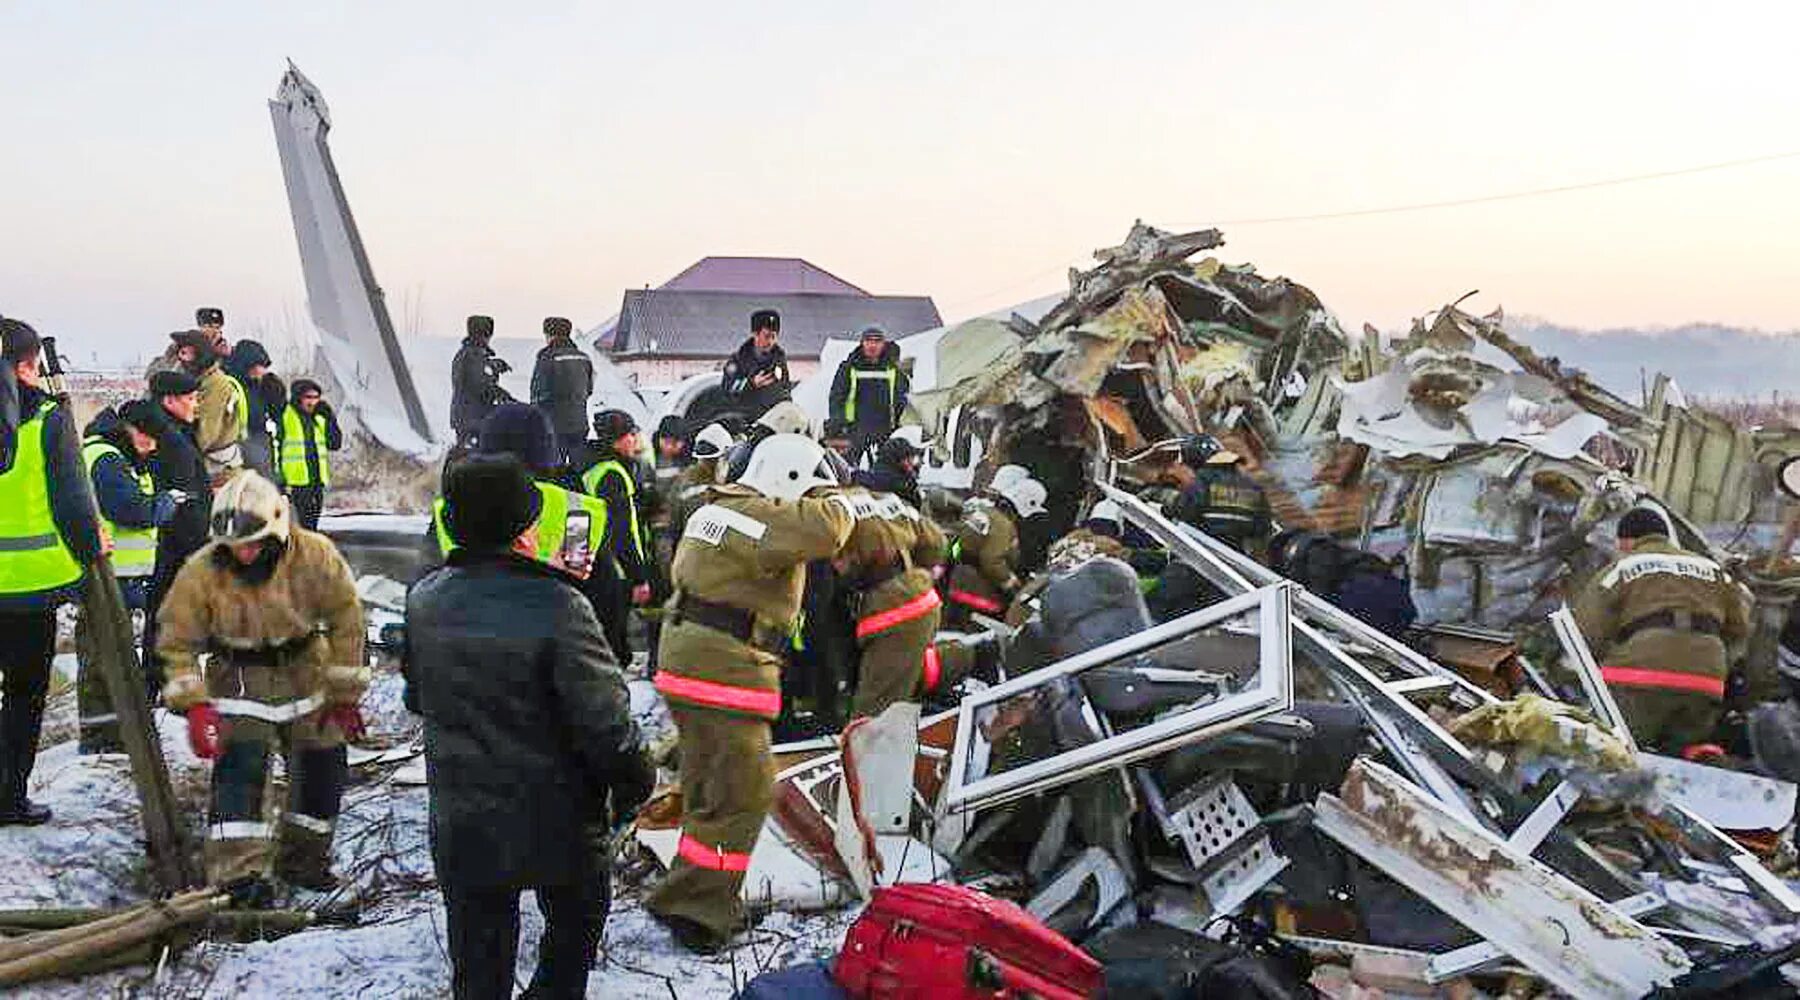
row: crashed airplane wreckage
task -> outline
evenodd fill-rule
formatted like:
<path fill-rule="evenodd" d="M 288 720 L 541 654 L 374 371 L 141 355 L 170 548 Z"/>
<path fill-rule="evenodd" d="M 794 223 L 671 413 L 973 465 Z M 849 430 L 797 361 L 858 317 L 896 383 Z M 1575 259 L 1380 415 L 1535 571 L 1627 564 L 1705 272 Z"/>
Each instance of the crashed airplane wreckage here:
<path fill-rule="evenodd" d="M 1637 748 L 1562 600 L 1610 554 L 1589 540 L 1630 505 L 1660 503 L 1651 491 L 1582 449 L 1621 448 L 1656 470 L 1656 420 L 1505 338 L 1496 321 L 1447 307 L 1386 353 L 1372 334 L 1352 340 L 1303 286 L 1189 256 L 1221 244 L 1216 231 L 1170 236 L 1140 224 L 1037 325 L 1013 319 L 1022 343 L 949 394 L 939 412 L 963 409 L 957 433 L 980 436 L 988 465 L 1025 461 L 1051 482 L 1053 515 L 1042 550 L 1100 498 L 1118 503 L 1129 530 L 1204 581 L 1211 601 L 1162 623 L 1152 618 L 1130 564 L 1062 546 L 1032 598 L 980 636 L 940 635 L 942 643 L 997 643 L 1004 651 L 998 683 L 965 682 L 958 704 L 923 717 L 894 710 L 835 739 L 779 746 L 775 809 L 753 855 L 744 893 L 754 902 L 799 908 L 833 906 L 895 881 L 959 881 L 1012 899 L 1101 958 L 1143 947 L 1142 931 L 1276 939 L 1314 959 L 1312 985 L 1333 996 L 1373 982 L 1397 994 L 1429 994 L 1459 979 L 1509 990 L 1532 982 L 1575 997 L 1701 996 L 1775 976 L 1800 941 L 1800 897 L 1764 860 L 1790 865 L 1794 785 L 1654 755 Z M 1388 635 L 1146 502 L 1188 476 L 1166 443 L 1201 431 L 1220 435 L 1249 458 L 1284 524 L 1326 531 L 1410 558 L 1425 623 L 1415 644 Z M 679 802 L 660 800 L 641 819 L 637 840 L 668 862 L 679 830 Z M 1538 632 L 1562 667 L 1557 688 L 1525 654 L 1514 629 Z M 1680 513 L 1661 504 L 1684 543 L 1710 551 L 1709 542 Z"/>

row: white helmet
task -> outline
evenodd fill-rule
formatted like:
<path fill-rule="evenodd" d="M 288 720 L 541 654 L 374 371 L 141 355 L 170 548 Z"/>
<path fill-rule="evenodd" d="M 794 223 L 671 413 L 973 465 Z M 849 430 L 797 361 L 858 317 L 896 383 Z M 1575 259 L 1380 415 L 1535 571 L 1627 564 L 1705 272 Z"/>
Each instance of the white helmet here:
<path fill-rule="evenodd" d="M 814 487 L 839 484 L 822 445 L 801 434 L 777 433 L 757 444 L 751 454 L 744 471 L 736 481 L 772 499 L 794 501 L 799 499 Z"/>
<path fill-rule="evenodd" d="M 1032 478 L 1029 470 L 1018 464 L 1006 464 L 997 469 L 989 483 L 989 489 L 1003 496 L 1010 482 L 1020 479 Z"/>
<path fill-rule="evenodd" d="M 790 399 L 773 405 L 754 422 L 779 434 L 796 434 L 804 436 L 810 435 L 811 422 L 804 410 Z"/>
<path fill-rule="evenodd" d="M 734 440 L 729 430 L 717 422 L 705 426 L 695 437 L 692 452 L 693 457 L 697 459 L 720 458 L 733 445 Z"/>
<path fill-rule="evenodd" d="M 1028 475 L 1021 477 L 1014 475 L 1003 485 L 993 490 L 1009 502 L 1021 518 L 1031 518 L 1043 513 L 1046 509 L 1047 491 L 1042 483 Z"/>
<path fill-rule="evenodd" d="M 1087 517 L 1088 522 L 1103 521 L 1122 526 L 1122 510 L 1116 502 L 1110 499 L 1102 499 L 1093 505 Z"/>
<path fill-rule="evenodd" d="M 209 532 L 213 539 L 229 544 L 245 544 L 271 537 L 285 543 L 290 535 L 290 503 L 272 482 L 253 470 L 243 470 L 231 478 L 218 492 L 213 501 Z"/>

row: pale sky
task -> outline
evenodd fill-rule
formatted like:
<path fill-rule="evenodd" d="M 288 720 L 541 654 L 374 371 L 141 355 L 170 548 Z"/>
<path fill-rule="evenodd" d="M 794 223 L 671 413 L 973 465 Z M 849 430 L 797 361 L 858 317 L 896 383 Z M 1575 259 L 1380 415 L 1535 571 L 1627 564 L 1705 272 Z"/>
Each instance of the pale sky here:
<path fill-rule="evenodd" d="M 0 310 L 60 336 L 77 360 L 157 346 L 202 303 L 225 307 L 235 334 L 277 333 L 305 320 L 299 264 L 266 105 L 290 56 L 321 89 L 333 112 L 332 150 L 399 328 L 459 336 L 466 312 L 493 313 L 504 336 L 535 335 L 543 314 L 566 314 L 585 329 L 617 311 L 623 288 L 660 283 L 705 254 L 799 255 L 873 291 L 932 295 L 952 320 L 1059 290 L 1065 267 L 1118 240 L 1136 217 L 1165 228 L 1491 195 L 1800 150 L 1799 4 L 1350 2 L 908 4 L 873 13 L 840 3 L 528 4 L 392 3 L 184 4 L 0 2 Z M 1224 258 L 1307 283 L 1351 329 L 1366 321 L 1390 328 L 1476 287 L 1476 305 L 1593 327 L 1712 321 L 1777 330 L 1800 329 L 1800 158 L 1739 169 L 1489 205 L 1331 221 L 1227 227 Z"/>

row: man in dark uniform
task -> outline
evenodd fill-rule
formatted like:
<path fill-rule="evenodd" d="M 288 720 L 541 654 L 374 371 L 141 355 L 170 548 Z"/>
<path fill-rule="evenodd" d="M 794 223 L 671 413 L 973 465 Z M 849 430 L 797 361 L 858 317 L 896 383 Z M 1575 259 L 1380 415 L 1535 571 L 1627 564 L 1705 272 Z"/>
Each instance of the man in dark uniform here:
<path fill-rule="evenodd" d="M 1182 460 L 1194 473 L 1194 481 L 1180 493 L 1168 510 L 1170 518 L 1190 524 L 1244 552 L 1254 552 L 1271 536 L 1272 520 L 1269 505 L 1263 490 L 1242 468 L 1241 456 L 1225 448 L 1214 438 L 1200 434 L 1183 445 Z"/>
<path fill-rule="evenodd" d="M 1589 585 L 1575 606 L 1575 618 L 1601 666 L 1602 674 L 1639 744 L 1664 753 L 1685 753 L 1710 742 L 1720 718 L 1732 648 L 1748 636 L 1748 602 L 1745 594 L 1716 561 L 1683 550 L 1669 538 L 1669 526 L 1660 512 L 1639 507 L 1622 516 L 1616 529 L 1621 555 Z"/>
<path fill-rule="evenodd" d="M 725 365 L 722 383 L 723 389 L 736 400 L 739 409 L 747 419 L 754 420 L 775 404 L 791 399 L 792 381 L 784 351 L 778 343 L 781 325 L 780 314 L 771 308 L 753 312 L 751 319 L 751 337 L 743 343 Z"/>
<path fill-rule="evenodd" d="M 829 413 L 831 418 L 841 420 L 849 435 L 849 463 L 859 465 L 864 455 L 887 439 L 896 427 L 907 402 L 910 380 L 900 364 L 900 346 L 887 339 L 886 331 L 881 326 L 871 326 L 862 331 L 858 349 L 850 354 L 838 368 L 830 390 Z"/>
<path fill-rule="evenodd" d="M 35 762 L 55 643 L 57 607 L 80 597 L 85 568 L 104 555 L 105 545 L 68 405 L 47 394 L 41 367 L 42 344 L 34 329 L 19 320 L 0 319 L 0 361 L 17 387 L 18 423 L 0 435 L 0 681 L 0 825 L 38 825 L 50 821 L 51 811 L 27 798 L 28 780 Z"/>
<path fill-rule="evenodd" d="M 572 342 L 572 323 L 564 317 L 548 317 L 543 322 L 543 331 L 547 342 L 537 355 L 531 383 L 532 403 L 549 418 L 564 463 L 572 465 L 586 438 L 588 426 L 587 407 L 593 388 L 592 360 Z"/>
<path fill-rule="evenodd" d="M 175 491 L 183 497 L 172 519 L 159 530 L 154 568 L 147 598 L 144 644 L 146 680 L 153 703 L 162 688 L 162 659 L 156 651 L 157 617 L 162 601 L 184 561 L 208 542 L 211 502 L 210 478 L 196 439 L 199 404 L 199 380 L 179 369 L 159 371 L 149 378 L 149 396 L 165 417 L 156 428 L 157 448 L 149 460 L 154 486 L 160 492 Z"/>
<path fill-rule="evenodd" d="M 582 491 L 605 502 L 607 510 L 607 545 L 614 572 L 623 585 L 616 597 L 615 615 L 610 623 L 609 640 L 621 662 L 630 663 L 631 653 L 624 627 L 631 607 L 647 607 L 655 596 L 657 572 L 653 557 L 654 548 L 644 516 L 645 473 L 639 460 L 641 441 L 636 421 L 625 411 L 610 410 L 594 415 L 595 442 L 590 450 L 591 461 L 581 474 Z"/>
<path fill-rule="evenodd" d="M 490 316 L 470 315 L 466 322 L 467 333 L 452 362 L 451 425 L 457 437 L 455 448 L 457 456 L 473 450 L 476 432 L 490 411 L 504 399 L 505 394 L 498 384 L 498 378 L 511 368 L 490 348 L 495 324 Z"/>

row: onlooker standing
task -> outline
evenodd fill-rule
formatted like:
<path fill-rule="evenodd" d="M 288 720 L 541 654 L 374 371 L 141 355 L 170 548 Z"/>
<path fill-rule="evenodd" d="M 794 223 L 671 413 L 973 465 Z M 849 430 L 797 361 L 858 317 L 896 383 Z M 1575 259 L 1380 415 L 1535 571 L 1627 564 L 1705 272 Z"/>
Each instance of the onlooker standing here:
<path fill-rule="evenodd" d="M 424 716 L 434 864 L 445 898 L 455 997 L 511 997 L 522 891 L 532 890 L 546 922 L 529 996 L 582 997 L 610 900 L 607 831 L 626 822 L 652 790 L 655 776 L 630 713 L 626 686 L 591 608 L 564 576 L 534 560 L 541 494 L 516 458 L 500 455 L 472 457 L 452 467 L 446 477 L 444 518 L 457 545 L 445 566 L 420 581 L 408 595 L 405 704 Z"/>
<path fill-rule="evenodd" d="M 751 337 L 744 342 L 725 365 L 722 386 L 727 393 L 735 398 L 738 406 L 746 418 L 753 421 L 775 404 L 791 399 L 792 381 L 784 351 L 779 344 L 781 317 L 775 309 L 765 309 L 754 312 L 751 317 Z"/>
<path fill-rule="evenodd" d="M 49 808 L 30 802 L 26 785 L 35 761 L 56 635 L 57 606 L 80 597 L 84 568 L 103 555 L 104 543 L 68 409 L 45 392 L 41 370 L 41 343 L 34 329 L 21 321 L 0 318 L 0 360 L 16 378 L 19 426 L 0 440 L 0 671 L 4 684 L 0 706 L 0 825 L 39 825 L 52 818 Z"/>
<path fill-rule="evenodd" d="M 572 325 L 567 318 L 549 317 L 542 323 L 547 342 L 537 355 L 531 386 L 532 403 L 549 417 L 564 464 L 573 465 L 587 436 L 588 424 L 587 405 L 593 386 L 592 361 L 572 341 Z"/>
<path fill-rule="evenodd" d="M 496 356 L 490 344 L 494 333 L 494 321 L 490 316 L 470 315 L 466 322 L 466 336 L 452 362 L 451 425 L 456 434 L 455 453 L 461 455 L 473 449 L 476 435 L 481 423 L 505 395 L 498 385 L 498 377 L 510 369 L 506 362 Z"/>
<path fill-rule="evenodd" d="M 302 378 L 293 383 L 290 402 L 282 414 L 280 439 L 281 478 L 300 524 L 309 530 L 316 530 L 323 506 L 325 489 L 331 484 L 327 452 L 342 449 L 342 433 L 332 408 L 322 397 L 322 389 L 316 381 Z"/>
<path fill-rule="evenodd" d="M 156 618 L 160 605 L 183 562 L 207 542 L 211 507 L 210 482 L 196 440 L 195 423 L 199 408 L 199 382 L 183 370 L 166 370 L 155 373 L 149 380 L 150 401 L 159 407 L 164 418 L 155 431 L 158 446 L 150 461 L 154 485 L 158 491 L 179 491 L 184 497 L 171 521 L 159 531 L 153 574 L 146 605 L 145 674 L 152 698 L 156 697 L 162 684 L 161 660 L 155 653 Z"/>

